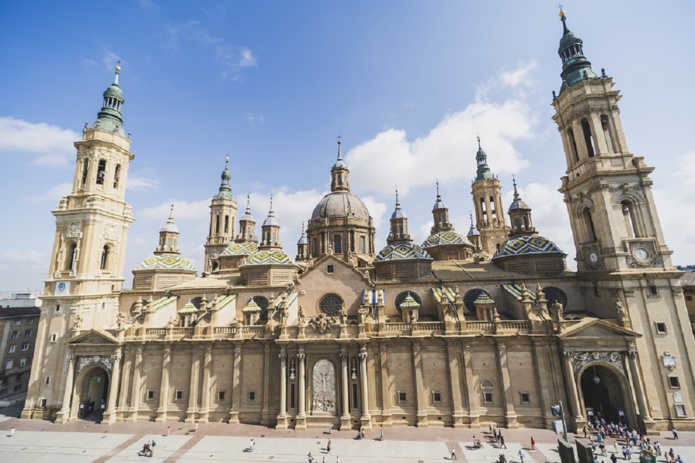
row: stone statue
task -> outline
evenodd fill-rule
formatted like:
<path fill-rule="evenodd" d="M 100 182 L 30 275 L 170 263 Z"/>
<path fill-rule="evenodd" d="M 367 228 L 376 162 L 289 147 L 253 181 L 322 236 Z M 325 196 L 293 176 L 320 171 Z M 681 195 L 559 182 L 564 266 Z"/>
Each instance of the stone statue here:
<path fill-rule="evenodd" d="M 73 329 L 76 330 L 80 330 L 81 325 L 83 320 L 79 313 L 75 315 L 73 322 Z"/>
<path fill-rule="evenodd" d="M 168 321 L 166 326 L 167 328 L 171 328 L 175 327 L 176 323 L 176 319 L 173 315 Z"/>
<path fill-rule="evenodd" d="M 344 303 L 342 303 L 341 306 L 339 313 L 340 321 L 341 325 L 342 323 L 343 325 L 347 323 L 347 316 L 348 316 L 346 308 Z"/>
<path fill-rule="evenodd" d="M 124 327 L 125 322 L 126 324 L 126 318 L 124 314 L 123 313 L 119 313 L 116 318 L 117 329 L 121 331 Z"/>
<path fill-rule="evenodd" d="M 301 306 L 300 306 L 298 310 L 298 325 L 301 326 L 305 326 L 306 324 L 306 319 L 302 309 Z"/>
<path fill-rule="evenodd" d="M 616 309 L 617 317 L 619 321 L 628 321 L 629 317 L 627 311 L 619 298 L 616 298 L 615 309 Z"/>
<path fill-rule="evenodd" d="M 552 312 L 553 318 L 554 316 L 555 321 L 562 321 L 564 318 L 564 310 L 563 305 L 556 300 L 556 301 L 553 302 L 551 306 Z"/>
<path fill-rule="evenodd" d="M 384 302 L 383 291 L 379 290 L 377 290 L 377 305 L 384 305 Z"/>
<path fill-rule="evenodd" d="M 365 323 L 367 314 L 368 313 L 368 309 L 363 306 L 361 306 L 358 310 L 359 324 L 361 324 L 361 325 Z"/>

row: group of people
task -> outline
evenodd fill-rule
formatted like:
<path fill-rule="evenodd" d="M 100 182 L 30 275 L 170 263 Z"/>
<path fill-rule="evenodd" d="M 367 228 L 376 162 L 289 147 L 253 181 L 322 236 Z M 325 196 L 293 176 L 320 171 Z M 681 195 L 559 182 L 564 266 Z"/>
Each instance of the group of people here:
<path fill-rule="evenodd" d="M 138 452 L 139 457 L 140 456 L 151 457 L 153 456 L 154 449 L 156 446 L 156 442 L 153 440 L 149 441 L 147 441 L 143 446 L 142 450 Z"/>

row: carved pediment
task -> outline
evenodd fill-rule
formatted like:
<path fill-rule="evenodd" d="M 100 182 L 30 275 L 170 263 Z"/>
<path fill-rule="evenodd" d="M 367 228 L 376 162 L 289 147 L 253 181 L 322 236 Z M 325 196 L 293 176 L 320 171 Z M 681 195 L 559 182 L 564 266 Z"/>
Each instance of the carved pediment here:
<path fill-rule="evenodd" d="M 121 344 L 114 336 L 107 332 L 95 330 L 90 330 L 73 338 L 69 342 L 70 345 L 108 345 Z"/>
<path fill-rule="evenodd" d="M 602 320 L 594 318 L 584 318 L 581 322 L 570 327 L 559 336 L 567 340 L 573 339 L 592 338 L 632 339 L 643 336 L 641 334 L 629 329 L 620 326 L 610 321 Z"/>

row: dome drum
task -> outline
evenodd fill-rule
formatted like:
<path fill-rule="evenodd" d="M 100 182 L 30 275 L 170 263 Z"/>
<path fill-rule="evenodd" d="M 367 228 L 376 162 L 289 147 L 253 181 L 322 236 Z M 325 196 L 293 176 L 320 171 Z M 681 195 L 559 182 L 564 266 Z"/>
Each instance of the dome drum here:
<path fill-rule="evenodd" d="M 555 243 L 539 235 L 515 237 L 504 242 L 495 254 L 492 259 L 496 266 L 506 271 L 542 276 L 555 276 L 566 272 L 565 254 Z"/>

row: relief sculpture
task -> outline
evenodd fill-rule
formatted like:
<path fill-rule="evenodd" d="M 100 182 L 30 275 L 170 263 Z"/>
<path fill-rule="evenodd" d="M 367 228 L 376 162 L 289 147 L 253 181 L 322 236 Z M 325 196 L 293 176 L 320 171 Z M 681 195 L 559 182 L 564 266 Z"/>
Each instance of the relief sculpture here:
<path fill-rule="evenodd" d="M 335 372 L 333 364 L 329 361 L 324 359 L 318 361 L 315 365 L 313 371 L 313 410 L 315 411 L 335 413 L 335 405 L 336 400 L 335 381 Z"/>

